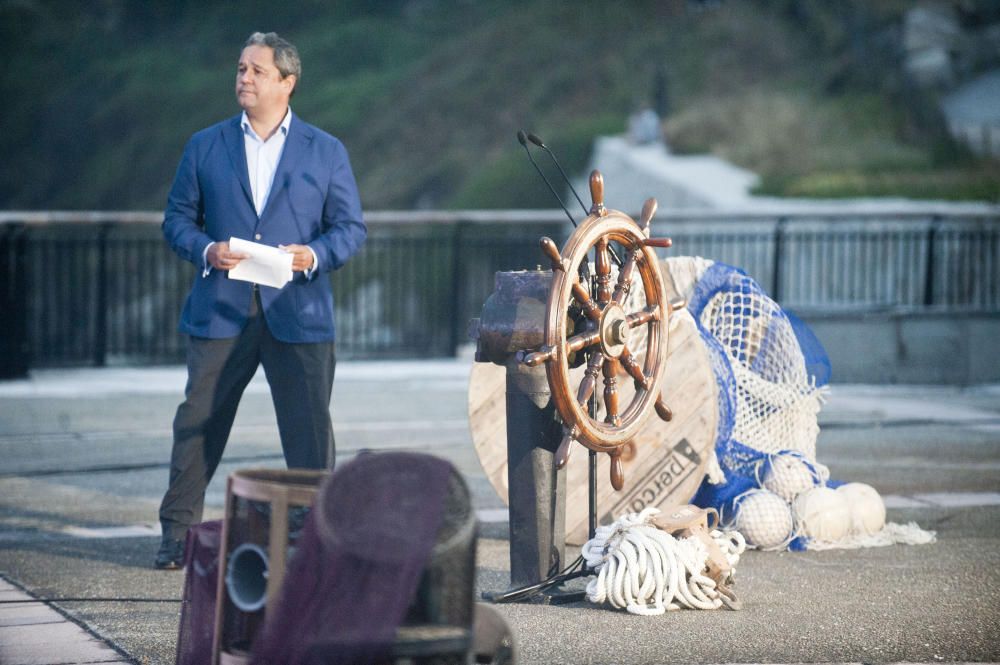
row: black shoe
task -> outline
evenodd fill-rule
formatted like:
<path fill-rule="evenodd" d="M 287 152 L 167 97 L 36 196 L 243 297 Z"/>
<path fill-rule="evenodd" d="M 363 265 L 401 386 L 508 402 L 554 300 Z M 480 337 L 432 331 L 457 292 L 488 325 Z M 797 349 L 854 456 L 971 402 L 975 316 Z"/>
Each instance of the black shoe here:
<path fill-rule="evenodd" d="M 163 570 L 176 570 L 183 567 L 184 554 L 185 544 L 184 540 L 176 540 L 172 539 L 167 535 L 163 535 L 160 547 L 155 560 L 155 568 Z"/>

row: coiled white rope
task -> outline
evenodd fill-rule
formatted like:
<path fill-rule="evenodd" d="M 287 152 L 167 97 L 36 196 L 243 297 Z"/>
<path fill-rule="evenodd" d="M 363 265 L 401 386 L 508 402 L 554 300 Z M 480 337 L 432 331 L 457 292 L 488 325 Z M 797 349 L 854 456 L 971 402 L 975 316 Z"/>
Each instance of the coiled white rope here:
<path fill-rule="evenodd" d="M 695 536 L 678 539 L 650 524 L 650 518 L 660 512 L 655 508 L 647 508 L 640 513 L 629 513 L 610 525 L 597 528 L 594 538 L 584 544 L 582 554 L 588 567 L 597 572 L 597 576 L 588 583 L 586 590 L 588 600 L 595 603 L 609 602 L 613 607 L 640 615 L 659 615 L 666 611 L 684 608 L 697 609 L 717 609 L 733 597 L 717 587 L 716 581 L 705 575 L 708 552 L 704 544 Z M 736 531 L 725 532 L 711 531 L 711 537 L 719 546 L 733 570 L 746 546 L 743 537 Z"/>

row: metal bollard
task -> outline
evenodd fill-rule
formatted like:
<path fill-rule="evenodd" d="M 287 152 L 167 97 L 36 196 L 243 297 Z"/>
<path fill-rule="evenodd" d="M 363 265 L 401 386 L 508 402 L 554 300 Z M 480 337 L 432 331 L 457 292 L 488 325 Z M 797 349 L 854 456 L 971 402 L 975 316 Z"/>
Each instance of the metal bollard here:
<path fill-rule="evenodd" d="M 470 324 L 470 333 L 477 341 L 476 362 L 492 362 L 506 368 L 506 407 L 511 588 L 531 585 L 544 580 L 561 569 L 565 560 L 565 518 L 566 472 L 555 468 L 555 452 L 561 440 L 561 428 L 557 422 L 544 367 L 529 368 L 517 359 L 516 352 L 537 347 L 543 343 L 545 311 L 552 271 L 536 271 L 496 272 L 494 293 L 484 303 L 480 318 Z"/>

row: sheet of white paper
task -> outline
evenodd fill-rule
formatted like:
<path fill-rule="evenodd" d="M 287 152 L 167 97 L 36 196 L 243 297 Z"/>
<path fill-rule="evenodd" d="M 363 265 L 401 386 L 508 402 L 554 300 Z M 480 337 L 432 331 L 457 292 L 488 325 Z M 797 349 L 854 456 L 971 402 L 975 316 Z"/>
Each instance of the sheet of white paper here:
<path fill-rule="evenodd" d="M 292 278 L 292 270 L 293 254 L 274 247 L 240 239 L 234 237 L 229 240 L 230 250 L 234 252 L 240 252 L 248 254 L 250 258 L 244 259 L 234 268 L 228 271 L 229 278 L 280 288 Z"/>

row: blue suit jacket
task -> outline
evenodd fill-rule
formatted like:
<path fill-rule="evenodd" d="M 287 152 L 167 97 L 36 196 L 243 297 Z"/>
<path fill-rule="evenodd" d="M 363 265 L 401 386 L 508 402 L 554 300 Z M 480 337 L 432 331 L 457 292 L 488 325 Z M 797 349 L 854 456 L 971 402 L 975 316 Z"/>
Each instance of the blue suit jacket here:
<path fill-rule="evenodd" d="M 252 201 L 240 115 L 196 133 L 188 142 L 170 192 L 162 228 L 170 247 L 181 257 L 199 268 L 181 316 L 179 331 L 203 338 L 224 338 L 238 335 L 247 321 L 252 295 L 251 283 L 229 279 L 225 271 L 214 270 L 202 277 L 203 253 L 209 242 L 240 238 L 274 246 L 281 244 L 307 244 L 315 253 L 320 265 L 308 280 L 300 271 L 282 289 L 260 286 L 261 299 L 268 327 L 276 339 L 291 343 L 331 341 L 335 338 L 333 296 L 327 272 L 341 267 L 361 246 L 367 236 L 357 189 L 346 150 L 339 140 L 293 115 L 267 203 L 259 217 Z"/>

